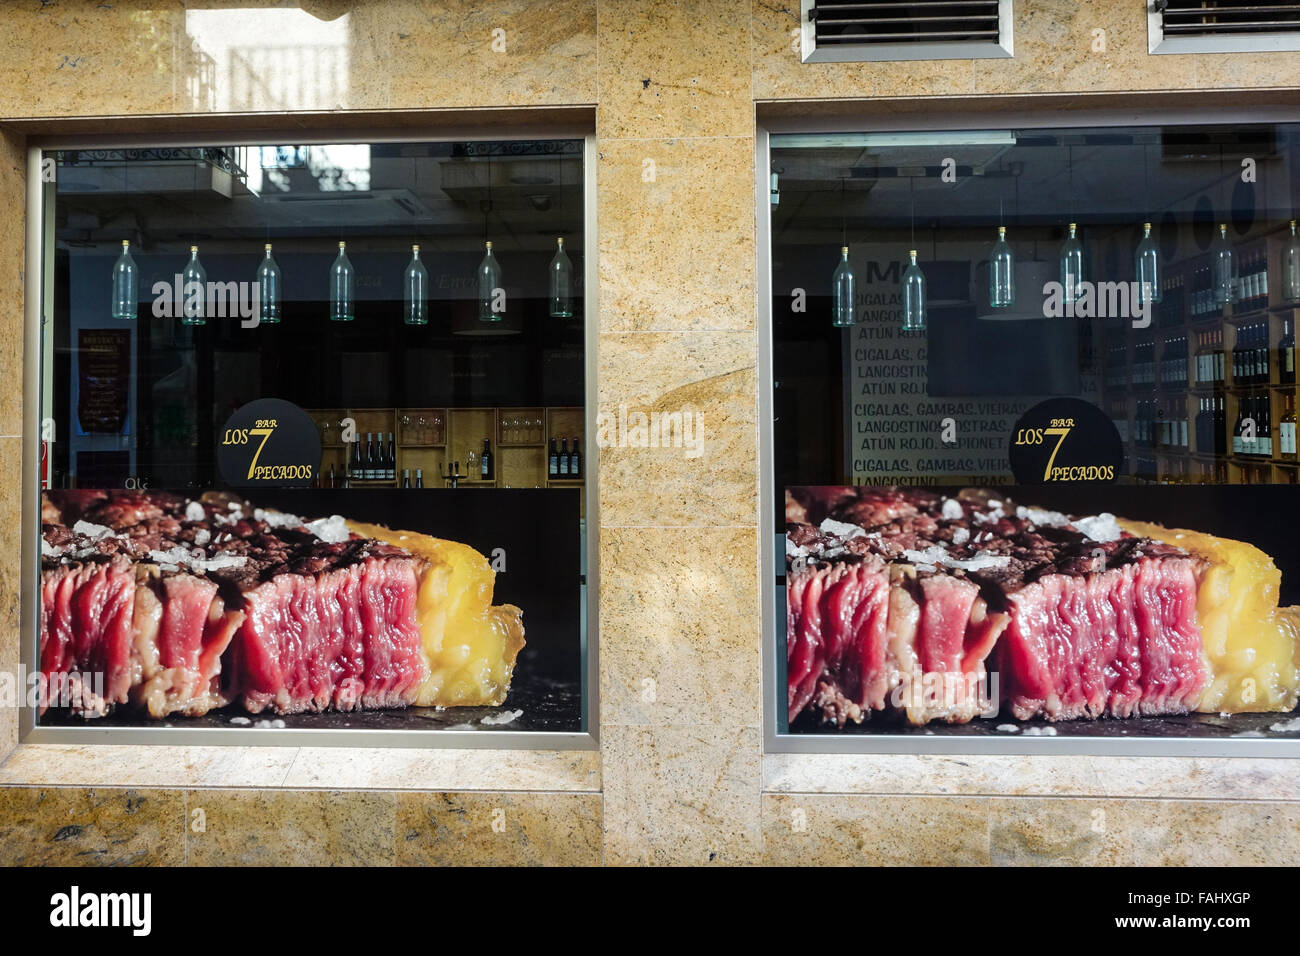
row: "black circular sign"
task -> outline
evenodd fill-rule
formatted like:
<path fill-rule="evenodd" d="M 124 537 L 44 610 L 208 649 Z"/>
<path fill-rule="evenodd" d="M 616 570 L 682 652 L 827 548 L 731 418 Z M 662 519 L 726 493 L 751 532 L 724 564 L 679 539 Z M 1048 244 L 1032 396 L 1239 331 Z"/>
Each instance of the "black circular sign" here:
<path fill-rule="evenodd" d="M 1032 407 L 1017 421 L 1009 442 L 1010 466 L 1018 484 L 1027 485 L 1113 481 L 1119 472 L 1122 459 L 1122 444 L 1115 424 L 1100 408 L 1083 400 L 1063 397 L 1046 400 Z"/>
<path fill-rule="evenodd" d="M 231 416 L 218 437 L 217 460 L 222 477 L 230 485 L 236 487 L 310 487 L 318 473 L 321 457 L 320 437 L 314 422 L 300 407 L 279 399 L 263 398 L 244 405 Z"/>

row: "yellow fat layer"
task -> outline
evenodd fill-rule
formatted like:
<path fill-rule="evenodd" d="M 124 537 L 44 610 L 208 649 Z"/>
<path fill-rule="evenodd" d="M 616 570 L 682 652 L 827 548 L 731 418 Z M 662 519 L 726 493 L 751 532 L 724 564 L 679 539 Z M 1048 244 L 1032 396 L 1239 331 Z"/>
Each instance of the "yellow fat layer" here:
<path fill-rule="evenodd" d="M 1293 609 L 1277 608 L 1281 575 L 1270 557 L 1250 544 L 1183 529 L 1167 529 L 1157 525 L 1120 519 L 1119 525 L 1128 532 L 1179 547 L 1209 563 L 1199 582 L 1197 612 L 1212 676 L 1196 709 L 1203 712 L 1289 711 L 1295 708 L 1300 694 L 1300 620 Z"/>
<path fill-rule="evenodd" d="M 517 655 L 525 644 L 521 610 L 513 605 L 491 606 L 495 574 L 484 556 L 467 545 L 412 532 L 396 531 L 376 525 L 347 521 L 351 532 L 405 549 L 427 562 L 420 575 L 416 612 L 429 677 L 420 686 L 414 704 L 421 706 L 499 705 L 505 701 Z"/>

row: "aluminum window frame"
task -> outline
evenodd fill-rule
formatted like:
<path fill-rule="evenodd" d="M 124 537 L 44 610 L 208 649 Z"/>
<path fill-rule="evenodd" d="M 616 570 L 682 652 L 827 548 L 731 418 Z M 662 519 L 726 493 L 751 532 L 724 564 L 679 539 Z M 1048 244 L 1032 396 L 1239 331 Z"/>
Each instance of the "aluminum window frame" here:
<path fill-rule="evenodd" d="M 801 63 L 851 62 L 889 62 L 930 60 L 1010 58 L 1014 56 L 1014 17 L 1013 0 L 998 0 L 999 39 L 995 41 L 951 41 L 838 44 L 826 44 L 819 48 L 816 42 L 816 24 L 809 16 L 817 0 L 800 0 L 800 41 Z"/>
<path fill-rule="evenodd" d="M 1295 32 L 1245 34 L 1237 36 L 1226 35 L 1206 36 L 1165 36 L 1163 26 L 1163 12 L 1157 10 L 1155 0 L 1146 0 L 1148 33 L 1148 52 L 1154 55 L 1171 54 L 1224 53 L 1254 53 L 1300 51 L 1300 23 Z"/>
<path fill-rule="evenodd" d="M 596 194 L 597 140 L 592 123 L 547 122 L 541 114 L 537 125 L 457 126 L 428 131 L 412 128 L 227 130 L 217 132 L 30 136 L 27 145 L 26 214 L 23 337 L 24 349 L 21 482 L 20 661 L 27 674 L 39 672 L 41 399 L 42 393 L 42 326 L 53 305 L 45 295 L 46 248 L 53 235 L 41 173 L 42 154 L 55 151 L 162 146 L 227 146 L 326 145 L 344 143 L 427 143 L 537 139 L 582 140 L 584 228 L 584 421 L 588 436 L 596 433 L 598 314 L 596 290 L 598 281 Z M 509 731 L 222 728 L 190 727 L 38 726 L 36 709 L 26 705 L 25 687 L 18 717 L 19 744 L 80 744 L 196 746 L 320 747 L 599 751 L 599 502 L 595 480 L 599 472 L 599 450 L 594 443 L 586 450 L 585 499 L 585 569 L 579 618 L 585 625 L 581 643 L 582 728 L 575 731 Z"/>
<path fill-rule="evenodd" d="M 1153 107 L 1046 112 L 1011 107 L 1006 112 L 953 112 L 858 118 L 758 118 L 755 137 L 756 285 L 757 292 L 759 435 L 759 553 L 762 651 L 763 753 L 776 754 L 909 754 L 1076 755 L 1179 757 L 1300 757 L 1300 739 L 1168 737 L 1022 736 L 963 736 L 884 733 L 876 734 L 796 734 L 778 732 L 780 710 L 786 706 L 786 687 L 778 680 L 777 627 L 784 628 L 784 588 L 775 584 L 777 554 L 784 555 L 784 535 L 770 533 L 770 523 L 775 512 L 773 360 L 771 138 L 780 134 L 935 133 L 1011 129 L 1276 123 L 1300 123 L 1300 113 L 1294 108 L 1266 106 L 1244 111 L 1227 108 L 1157 110 Z"/>

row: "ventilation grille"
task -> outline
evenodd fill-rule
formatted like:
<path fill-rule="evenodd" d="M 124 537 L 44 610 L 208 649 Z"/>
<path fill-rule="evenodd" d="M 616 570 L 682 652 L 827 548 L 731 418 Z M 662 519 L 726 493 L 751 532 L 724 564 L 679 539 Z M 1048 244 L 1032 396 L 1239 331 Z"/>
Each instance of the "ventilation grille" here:
<path fill-rule="evenodd" d="M 918 2 L 843 0 L 803 0 L 804 26 L 804 60 L 852 60 L 974 58 L 1010 55 L 1010 0 L 922 0 Z"/>
<path fill-rule="evenodd" d="M 1156 0 L 1155 8 L 1161 14 L 1164 37 L 1223 36 L 1237 36 L 1283 32 L 1300 32 L 1300 4 L 1273 2 L 1266 0 Z"/>
<path fill-rule="evenodd" d="M 1153 53 L 1176 52 L 1242 52 L 1300 49 L 1300 3 L 1274 0 L 1151 0 L 1149 7 L 1150 48 Z"/>
<path fill-rule="evenodd" d="M 846 2 L 842 0 L 818 0 L 808 15 L 815 28 L 817 44 L 853 44 L 963 42 L 980 41 L 996 43 L 999 39 L 999 0 L 959 0 L 923 2 Z"/>

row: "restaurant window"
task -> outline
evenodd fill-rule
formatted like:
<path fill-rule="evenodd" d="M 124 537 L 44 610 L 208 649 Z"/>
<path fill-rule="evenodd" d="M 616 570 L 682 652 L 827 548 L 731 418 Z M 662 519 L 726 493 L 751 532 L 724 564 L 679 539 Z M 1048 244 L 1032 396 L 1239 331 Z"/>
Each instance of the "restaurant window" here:
<path fill-rule="evenodd" d="M 215 742 L 275 742 L 274 730 L 312 731 L 320 743 L 591 747 L 588 653 L 587 521 L 594 461 L 587 430 L 589 347 L 585 269 L 589 246 L 588 139 L 396 141 L 46 149 L 41 159 L 40 516 L 38 594 L 30 594 L 28 665 L 43 691 L 29 718 L 39 739 L 157 739 L 183 729 Z"/>
<path fill-rule="evenodd" d="M 769 616 L 769 746 L 776 749 L 1029 750 L 1288 753 L 1299 735 L 1300 553 L 1293 530 L 1300 508 L 1295 335 L 1300 312 L 1300 125 L 1237 124 L 770 134 L 768 183 L 771 336 L 765 361 L 767 503 L 774 588 Z"/>

